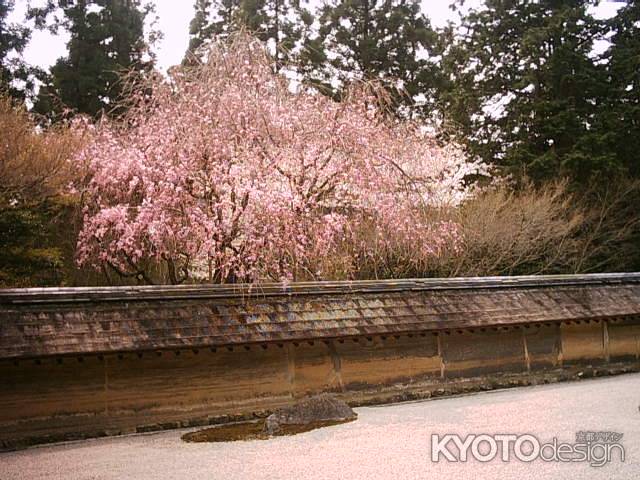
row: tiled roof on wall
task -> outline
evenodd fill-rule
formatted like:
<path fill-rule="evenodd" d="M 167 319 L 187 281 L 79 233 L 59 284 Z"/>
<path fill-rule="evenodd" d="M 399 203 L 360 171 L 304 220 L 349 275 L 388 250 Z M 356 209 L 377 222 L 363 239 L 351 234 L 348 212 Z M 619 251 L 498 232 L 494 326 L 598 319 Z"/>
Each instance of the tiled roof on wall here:
<path fill-rule="evenodd" d="M 268 285 L 79 288 L 0 290 L 0 358 L 32 358 L 46 356 L 228 346 L 289 341 L 309 341 L 347 337 L 420 333 L 452 329 L 495 327 L 570 320 L 596 320 L 640 315 L 640 274 L 607 274 L 575 276 L 507 277 L 411 280 L 364 282 L 329 282 Z"/>

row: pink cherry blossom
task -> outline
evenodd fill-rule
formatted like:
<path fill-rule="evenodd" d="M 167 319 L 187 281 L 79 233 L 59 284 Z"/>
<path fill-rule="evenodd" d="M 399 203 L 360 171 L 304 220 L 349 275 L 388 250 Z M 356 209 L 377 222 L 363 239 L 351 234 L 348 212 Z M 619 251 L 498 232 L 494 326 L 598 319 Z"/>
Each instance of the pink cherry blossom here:
<path fill-rule="evenodd" d="M 240 34 L 223 44 L 214 44 L 204 65 L 174 70 L 169 81 L 159 76 L 138 92 L 127 118 L 119 122 L 101 121 L 78 160 L 89 166 L 90 178 L 83 187 L 84 220 L 78 243 L 77 262 L 99 268 L 106 265 L 124 275 L 141 276 L 147 281 L 181 282 L 189 279 L 225 282 L 322 278 L 314 260 L 339 254 L 345 239 L 374 249 L 403 244 L 418 258 L 429 258 L 458 240 L 456 225 L 429 219 L 424 210 L 455 206 L 473 193 L 474 185 L 464 182 L 469 175 L 486 173 L 484 165 L 469 161 L 456 145 L 441 146 L 417 124 L 389 119 L 378 108 L 377 88 L 367 85 L 355 85 L 340 103 L 308 89 L 292 93 L 286 79 L 273 73 L 263 44 Z M 376 243 L 360 241 L 363 221 L 378 233 Z"/>

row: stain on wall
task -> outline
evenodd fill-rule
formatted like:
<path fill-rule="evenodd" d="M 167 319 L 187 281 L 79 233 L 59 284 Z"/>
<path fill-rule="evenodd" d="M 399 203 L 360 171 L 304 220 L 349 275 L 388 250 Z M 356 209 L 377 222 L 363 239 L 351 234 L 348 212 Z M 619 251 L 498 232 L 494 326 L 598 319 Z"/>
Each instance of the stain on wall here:
<path fill-rule="evenodd" d="M 188 425 L 190 420 L 244 416 L 275 408 L 295 398 L 324 391 L 334 392 L 352 399 L 386 401 L 395 399 L 388 392 L 425 388 L 432 390 L 448 386 L 448 382 L 491 378 L 506 374 L 528 375 L 575 366 L 588 367 L 605 365 L 608 350 L 611 362 L 624 361 L 637 367 L 640 354 L 640 318 L 610 322 L 584 322 L 566 325 L 561 323 L 525 328 L 460 330 L 446 333 L 347 338 L 318 342 L 287 342 L 276 344 L 210 349 L 190 349 L 120 354 L 73 356 L 36 360 L 0 361 L 0 440 L 6 448 L 28 442 L 133 432 L 147 426 L 153 429 Z"/>

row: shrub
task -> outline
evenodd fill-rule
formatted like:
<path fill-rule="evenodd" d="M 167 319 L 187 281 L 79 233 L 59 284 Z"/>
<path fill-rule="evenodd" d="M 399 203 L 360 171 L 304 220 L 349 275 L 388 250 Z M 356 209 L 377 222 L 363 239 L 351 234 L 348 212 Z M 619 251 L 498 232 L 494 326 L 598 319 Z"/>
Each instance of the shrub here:
<path fill-rule="evenodd" d="M 69 161 L 80 140 L 63 126 L 39 133 L 29 114 L 21 107 L 14 105 L 9 98 L 0 97 L 0 129 L 2 136 L 0 143 L 0 286 L 56 285 L 62 282 L 64 262 L 64 248 L 56 237 L 57 222 L 61 215 L 68 213 L 66 197 L 61 194 L 70 181 L 71 173 Z"/>

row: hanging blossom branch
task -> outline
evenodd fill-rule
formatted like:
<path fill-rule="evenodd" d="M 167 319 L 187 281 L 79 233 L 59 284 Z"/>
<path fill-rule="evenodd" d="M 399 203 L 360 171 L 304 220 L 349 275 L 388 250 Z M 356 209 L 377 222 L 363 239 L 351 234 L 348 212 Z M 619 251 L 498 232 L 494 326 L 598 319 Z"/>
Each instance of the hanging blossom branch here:
<path fill-rule="evenodd" d="M 82 151 L 78 160 L 89 166 L 90 178 L 83 186 L 84 221 L 77 245 L 77 263 L 103 269 L 105 265 L 122 275 L 133 275 L 150 282 L 150 272 L 141 272 L 141 265 L 154 265 L 166 274 L 157 281 L 176 283 L 193 279 L 220 282 L 287 280 L 302 276 L 323 277 L 312 265 L 314 258 L 334 256 L 345 238 L 359 231 L 358 222 L 366 221 L 378 230 L 382 242 L 411 244 L 417 259 L 424 259 L 457 241 L 456 225 L 427 219 L 422 210 L 457 204 L 472 194 L 473 186 L 464 182 L 469 176 L 486 173 L 482 164 L 468 162 L 460 149 L 452 145 L 442 147 L 420 129 L 420 125 L 389 120 L 376 105 L 377 86 L 355 85 L 340 103 L 313 91 L 291 92 L 286 79 L 273 73 L 263 45 L 240 33 L 223 43 L 213 45 L 203 65 L 174 71 L 170 80 L 155 77 L 139 89 L 127 117 L 117 122 L 103 121 L 94 127 L 92 140 Z"/>

